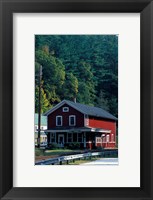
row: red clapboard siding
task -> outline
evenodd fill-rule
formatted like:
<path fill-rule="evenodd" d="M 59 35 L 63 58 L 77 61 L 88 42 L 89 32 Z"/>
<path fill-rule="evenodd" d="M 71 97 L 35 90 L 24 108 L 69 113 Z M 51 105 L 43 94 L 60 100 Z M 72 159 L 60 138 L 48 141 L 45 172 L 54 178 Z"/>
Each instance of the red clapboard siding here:
<path fill-rule="evenodd" d="M 83 114 L 71 107 L 65 104 L 59 108 L 52 113 L 48 116 L 48 129 L 53 128 L 57 127 L 56 126 L 56 116 L 61 115 L 63 118 L 63 127 L 65 127 L 69 126 L 69 116 L 71 115 L 75 115 L 76 117 L 76 126 L 74 127 L 83 127 L 84 125 L 84 114 Z M 69 107 L 69 112 L 63 112 L 63 107 Z"/>
<path fill-rule="evenodd" d="M 115 134 L 116 132 L 116 122 L 112 121 L 108 121 L 107 119 L 107 121 L 103 119 L 93 118 L 89 118 L 89 125 L 90 127 L 99 128 L 110 130 L 113 132 L 110 132 Z"/>
<path fill-rule="evenodd" d="M 98 147 L 109 148 L 114 148 L 115 146 L 115 142 L 113 143 L 101 143 L 103 144 L 99 143 L 96 143 L 97 148 Z"/>

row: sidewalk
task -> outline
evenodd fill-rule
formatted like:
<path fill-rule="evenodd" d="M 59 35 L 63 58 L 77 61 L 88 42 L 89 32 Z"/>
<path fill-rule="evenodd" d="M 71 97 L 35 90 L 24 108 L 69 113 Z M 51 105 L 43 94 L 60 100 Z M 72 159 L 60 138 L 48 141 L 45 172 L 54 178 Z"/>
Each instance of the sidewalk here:
<path fill-rule="evenodd" d="M 94 161 L 82 164 L 80 165 L 118 165 L 118 158 L 101 158 L 98 160 Z"/>

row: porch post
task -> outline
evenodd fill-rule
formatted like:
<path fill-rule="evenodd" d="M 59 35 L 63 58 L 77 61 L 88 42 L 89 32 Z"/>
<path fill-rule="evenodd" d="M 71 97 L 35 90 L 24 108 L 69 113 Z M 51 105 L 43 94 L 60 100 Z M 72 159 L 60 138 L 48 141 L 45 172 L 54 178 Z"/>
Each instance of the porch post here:
<path fill-rule="evenodd" d="M 50 133 L 50 145 L 51 143 L 51 131 Z"/>
<path fill-rule="evenodd" d="M 67 133 L 67 144 L 68 142 L 68 131 Z"/>
<path fill-rule="evenodd" d="M 86 148 L 86 133 L 85 131 L 83 137 L 84 135 L 83 139 L 84 137 L 84 148 Z"/>
<path fill-rule="evenodd" d="M 55 144 L 56 142 L 56 131 L 55 133 Z"/>
<path fill-rule="evenodd" d="M 73 142 L 73 132 L 71 133 L 72 135 L 72 144 Z"/>
<path fill-rule="evenodd" d="M 49 146 L 49 132 L 46 132 L 47 138 L 47 143 Z"/>

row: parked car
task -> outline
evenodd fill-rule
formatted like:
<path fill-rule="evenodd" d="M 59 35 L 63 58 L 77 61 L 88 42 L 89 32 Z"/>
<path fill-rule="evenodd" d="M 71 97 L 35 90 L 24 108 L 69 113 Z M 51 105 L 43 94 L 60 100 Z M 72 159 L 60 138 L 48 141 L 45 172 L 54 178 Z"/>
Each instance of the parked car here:
<path fill-rule="evenodd" d="M 40 144 L 40 148 L 46 148 L 48 146 L 47 142 L 41 142 Z M 38 145 L 39 144 L 35 143 L 35 147 L 38 147 Z"/>
<path fill-rule="evenodd" d="M 41 142 L 40 145 L 40 147 L 47 147 L 47 142 Z"/>

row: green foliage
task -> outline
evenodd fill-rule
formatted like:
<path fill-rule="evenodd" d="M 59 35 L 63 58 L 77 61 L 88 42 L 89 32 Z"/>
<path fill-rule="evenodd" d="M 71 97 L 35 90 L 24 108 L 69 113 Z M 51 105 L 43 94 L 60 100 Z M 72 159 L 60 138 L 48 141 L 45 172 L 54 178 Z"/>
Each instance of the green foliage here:
<path fill-rule="evenodd" d="M 60 102 L 60 98 L 59 96 L 62 91 L 62 87 L 64 83 L 65 79 L 65 68 L 61 61 L 58 59 L 54 57 L 48 52 L 48 48 L 43 46 L 42 49 L 36 50 L 36 63 L 38 63 L 43 66 L 43 83 L 44 93 L 46 94 L 46 98 L 48 99 L 50 107 L 55 102 Z M 37 87 L 38 81 L 36 81 L 36 89 Z M 43 111 L 44 112 L 45 112 L 44 108 Z M 36 95 L 37 97 L 37 92 Z"/>
<path fill-rule="evenodd" d="M 43 156 L 44 154 L 43 150 L 39 148 L 35 148 L 35 156 Z"/>
<path fill-rule="evenodd" d="M 97 98 L 97 105 L 96 106 L 108 111 L 109 111 L 109 108 L 108 101 L 104 96 L 104 94 L 102 90 L 100 90 L 99 96 Z"/>
<path fill-rule="evenodd" d="M 42 112 L 45 112 L 48 108 L 53 106 L 64 99 L 68 99 L 71 100 L 75 98 L 77 99 L 77 102 L 100 107 L 105 109 L 117 117 L 118 115 L 118 35 L 37 35 L 35 38 L 35 59 L 36 89 L 39 83 L 37 79 L 37 76 L 39 72 L 39 66 L 42 65 L 43 69 L 43 74 L 42 78 L 43 82 L 42 86 L 44 94 L 44 106 L 42 106 Z M 36 90 L 36 103 L 38 94 Z M 37 108 L 37 102 L 36 105 Z"/>
<path fill-rule="evenodd" d="M 99 151 L 103 151 L 105 149 L 102 147 L 96 147 L 96 150 Z"/>
<path fill-rule="evenodd" d="M 59 148 L 58 144 L 54 143 L 50 144 L 49 143 L 48 149 L 52 149 L 50 150 L 55 149 L 59 149 Z"/>
<path fill-rule="evenodd" d="M 66 79 L 64 84 L 63 85 L 63 99 L 71 99 L 71 100 L 75 98 L 77 96 L 78 92 L 78 79 L 71 73 L 67 73 L 66 75 Z"/>
<path fill-rule="evenodd" d="M 77 97 L 77 101 L 81 103 L 89 105 L 93 105 L 94 101 L 93 103 L 94 95 L 87 84 L 85 83 L 87 82 L 80 82 L 79 85 L 79 91 Z"/>
<path fill-rule="evenodd" d="M 46 94 L 44 90 L 43 89 L 42 87 L 41 90 L 41 99 L 40 97 L 41 101 L 41 113 L 45 112 L 51 108 L 52 106 L 51 107 L 50 103 L 46 97 Z M 39 92 L 39 88 L 40 87 L 36 86 L 35 91 L 35 112 L 38 113 L 39 111 L 39 104 L 38 100 Z"/>
<path fill-rule="evenodd" d="M 66 145 L 67 148 L 73 150 L 81 149 L 80 148 L 80 143 L 74 142 L 75 143 L 70 143 Z"/>

